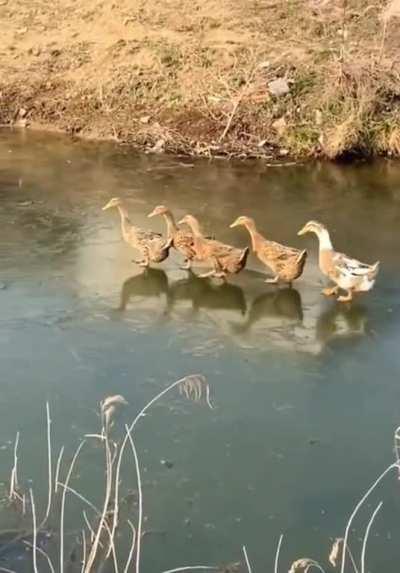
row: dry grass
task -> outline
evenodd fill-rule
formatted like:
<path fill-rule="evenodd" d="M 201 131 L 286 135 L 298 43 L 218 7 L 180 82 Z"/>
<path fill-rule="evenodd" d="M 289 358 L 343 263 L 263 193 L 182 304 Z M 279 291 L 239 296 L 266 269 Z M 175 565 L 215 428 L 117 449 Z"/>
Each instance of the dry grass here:
<path fill-rule="evenodd" d="M 0 82 L 0 122 L 23 125 L 38 123 L 88 137 L 105 137 L 150 148 L 158 141 L 161 149 L 204 155 L 222 154 L 273 155 L 285 148 L 293 155 L 323 155 L 334 157 L 353 152 L 398 154 L 398 99 L 400 92 L 400 64 L 397 56 L 400 45 L 397 1 L 380 0 L 370 5 L 361 0 L 290 0 L 283 2 L 268 0 L 172 0 L 165 2 L 135 0 L 118 2 L 89 0 L 83 5 L 64 0 L 56 4 L 39 3 L 40 7 L 32 10 L 26 0 L 0 5 L 0 19 L 7 23 L 0 64 L 4 72 Z M 276 97 L 269 92 L 268 82 L 283 77 L 289 81 L 290 93 Z M 55 22 L 63 23 L 59 30 L 54 27 Z"/>

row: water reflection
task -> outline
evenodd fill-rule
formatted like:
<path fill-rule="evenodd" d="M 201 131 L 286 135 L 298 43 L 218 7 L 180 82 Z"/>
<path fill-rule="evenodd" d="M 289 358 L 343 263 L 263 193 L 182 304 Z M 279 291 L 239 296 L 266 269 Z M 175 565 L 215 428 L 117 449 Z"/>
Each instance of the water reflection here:
<path fill-rule="evenodd" d="M 164 270 L 153 268 L 148 268 L 143 270 L 140 274 L 134 275 L 125 280 L 122 286 L 120 296 L 120 302 L 118 310 L 122 311 L 126 310 L 128 304 L 131 298 L 138 297 L 160 297 L 163 293 L 166 297 L 167 307 L 170 296 L 168 280 L 168 277 Z"/>
<path fill-rule="evenodd" d="M 188 324 L 199 317 L 213 325 L 216 329 L 240 346 L 263 351 L 272 345 L 291 351 L 320 354 L 332 340 L 358 338 L 366 335 L 368 318 L 366 308 L 360 304 L 346 305 L 329 301 L 326 307 L 317 289 L 311 304 L 303 305 L 301 292 L 294 288 L 281 288 L 248 294 L 239 285 L 230 283 L 218 283 L 212 280 L 200 278 L 191 271 L 183 279 L 169 275 L 161 268 L 149 268 L 124 280 L 120 293 L 119 311 L 126 311 L 129 305 L 137 311 L 148 311 L 150 299 L 162 299 L 164 304 L 163 317 L 169 320 L 184 318 Z M 187 309 L 189 304 L 189 313 L 182 314 L 182 310 Z"/>
<path fill-rule="evenodd" d="M 363 306 L 358 304 L 346 305 L 336 303 L 320 315 L 316 323 L 316 337 L 321 343 L 326 344 L 330 341 L 337 339 L 343 339 L 361 337 L 367 334 L 367 321 L 368 323 L 367 309 Z"/>
<path fill-rule="evenodd" d="M 190 300 L 193 313 L 197 313 L 201 309 L 227 310 L 238 311 L 241 315 L 245 314 L 247 306 L 245 295 L 243 289 L 237 285 L 225 282 L 223 283 L 216 283 L 211 280 L 199 278 L 195 273 L 190 272 L 187 277 L 179 280 L 172 284 L 170 288 L 171 298 L 172 305 L 176 305 L 179 301 Z"/>
<path fill-rule="evenodd" d="M 287 288 L 283 289 L 279 289 L 273 292 L 266 292 L 256 297 L 252 302 L 244 322 L 232 326 L 236 332 L 244 333 L 251 329 L 254 324 L 261 320 L 271 318 L 276 324 L 277 317 L 281 323 L 301 323 L 303 316 L 302 303 L 300 294 L 295 288 Z"/>

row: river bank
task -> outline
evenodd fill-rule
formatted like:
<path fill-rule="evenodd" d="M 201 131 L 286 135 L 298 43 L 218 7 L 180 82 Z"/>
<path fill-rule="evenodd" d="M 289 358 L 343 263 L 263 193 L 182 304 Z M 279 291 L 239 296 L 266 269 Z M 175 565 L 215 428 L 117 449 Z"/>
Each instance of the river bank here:
<path fill-rule="evenodd" d="M 264 157 L 322 157 L 332 159 L 349 156 L 400 155 L 400 64 L 396 55 L 400 46 L 395 2 L 380 1 L 366 7 L 363 1 L 324 0 L 252 1 L 213 0 L 169 2 L 89 0 L 82 5 L 71 0 L 62 0 L 56 4 L 1 0 L 0 5 L 3 39 L 0 55 L 0 124 L 58 130 L 85 138 L 110 139 L 149 150 L 203 156 Z"/>

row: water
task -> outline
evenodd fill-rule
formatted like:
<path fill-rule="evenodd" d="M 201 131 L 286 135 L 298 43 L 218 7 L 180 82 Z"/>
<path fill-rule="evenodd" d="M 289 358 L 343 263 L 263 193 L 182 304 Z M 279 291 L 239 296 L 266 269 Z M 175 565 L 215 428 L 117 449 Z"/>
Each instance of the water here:
<path fill-rule="evenodd" d="M 399 352 L 400 284 L 399 221 L 400 165 L 389 162 L 343 166 L 312 164 L 287 167 L 200 162 L 141 155 L 106 144 L 74 142 L 58 136 L 2 132 L 0 136 L 0 269 L 1 353 L 0 438 L 1 478 L 8 488 L 15 433 L 20 430 L 20 483 L 33 488 L 40 521 L 45 511 L 47 487 L 45 402 L 50 402 L 54 459 L 63 444 L 68 462 L 82 435 L 99 431 L 98 402 L 109 394 L 122 394 L 129 403 L 118 422 L 120 431 L 157 392 L 187 373 L 203 373 L 210 385 L 213 410 L 171 392 L 139 424 L 134 435 L 142 470 L 146 535 L 142 547 L 142 573 L 152 573 L 187 564 L 222 564 L 242 560 L 241 546 L 246 545 L 254 571 L 272 571 L 278 535 L 284 533 L 280 571 L 287 571 L 295 558 L 311 557 L 326 565 L 332 539 L 341 536 L 354 505 L 382 470 L 393 461 L 393 431 L 400 422 Z M 144 276 L 131 261 L 136 254 L 121 241 L 117 212 L 101 212 L 101 207 L 116 194 L 125 199 L 134 222 L 163 231 L 163 220 L 145 218 L 157 203 L 167 203 L 178 217 L 190 212 L 197 214 L 209 232 L 240 247 L 248 243 L 246 232 L 227 227 L 240 213 L 255 217 L 262 232 L 274 239 L 309 249 L 309 263 L 293 291 L 265 285 L 257 262 L 251 257 L 248 269 L 224 286 L 190 277 L 179 269 L 179 256 L 173 254 L 166 262 Z M 381 260 L 381 270 L 375 290 L 347 307 L 321 297 L 322 280 L 316 264 L 316 240 L 297 237 L 296 232 L 308 219 L 320 219 L 329 227 L 337 247 L 365 261 Z M 356 557 L 370 514 L 381 499 L 384 503 L 372 529 L 367 556 L 370 571 L 397 571 L 400 532 L 398 484 L 394 474 L 387 477 L 356 520 L 351 539 Z M 87 440 L 72 485 L 100 506 L 104 483 L 104 463 L 98 442 Z M 67 498 L 66 553 L 83 525 L 82 508 L 71 496 Z M 136 488 L 133 460 L 128 450 L 122 494 Z M 19 527 L 19 515 L 4 509 L 1 513 L 1 528 Z M 28 566 L 14 556 L 6 564 L 17 571 Z"/>

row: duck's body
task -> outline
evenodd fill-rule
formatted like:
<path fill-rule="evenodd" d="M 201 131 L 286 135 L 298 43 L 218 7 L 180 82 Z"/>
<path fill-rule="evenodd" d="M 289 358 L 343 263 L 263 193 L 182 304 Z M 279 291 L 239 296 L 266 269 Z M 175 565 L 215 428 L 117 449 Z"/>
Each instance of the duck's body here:
<path fill-rule="evenodd" d="M 354 293 L 363 292 L 367 292 L 373 288 L 379 269 L 379 261 L 372 265 L 363 263 L 344 254 L 336 251 L 333 248 L 328 230 L 321 224 L 315 221 L 309 221 L 298 234 L 302 235 L 309 232 L 315 233 L 319 240 L 319 266 L 322 273 L 328 277 L 337 286 L 330 288 L 324 289 L 324 294 L 328 296 L 338 294 L 340 289 L 346 291 L 347 295 L 338 297 L 339 301 L 346 302 L 352 300 Z"/>
<path fill-rule="evenodd" d="M 248 217 L 241 216 L 230 227 L 235 227 L 241 225 L 245 226 L 249 233 L 251 238 L 252 248 L 258 259 L 274 273 L 274 277 L 265 281 L 269 283 L 277 283 L 279 282 L 290 283 L 300 277 L 303 271 L 307 256 L 307 250 L 299 251 L 301 250 L 287 246 L 276 242 L 268 240 L 260 234 L 257 230 L 254 220 Z"/>
<path fill-rule="evenodd" d="M 179 228 L 171 211 L 163 205 L 159 205 L 147 216 L 150 217 L 158 215 L 163 216 L 167 227 L 167 239 L 172 241 L 172 246 L 185 257 L 186 266 L 183 268 L 190 269 L 192 261 L 196 259 L 196 252 L 194 248 L 194 238 L 192 233 L 188 230 Z"/>
<path fill-rule="evenodd" d="M 216 240 L 207 238 L 202 234 L 199 223 L 196 218 L 191 215 L 186 215 L 179 223 L 185 223 L 189 226 L 193 234 L 195 255 L 196 260 L 202 261 L 211 262 L 213 266 L 213 270 L 202 276 L 212 276 L 224 278 L 229 274 L 238 274 L 245 266 L 249 252 L 249 248 L 239 249 Z"/>
<path fill-rule="evenodd" d="M 103 208 L 104 211 L 113 207 L 118 208 L 121 221 L 121 230 L 124 241 L 141 253 L 142 259 L 137 263 L 141 266 L 148 267 L 150 262 L 159 263 L 164 261 L 168 256 L 173 241 L 164 239 L 161 234 L 149 230 L 145 230 L 133 225 L 130 220 L 127 211 L 120 198 L 112 198 Z"/>

